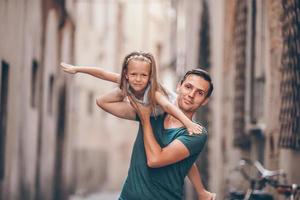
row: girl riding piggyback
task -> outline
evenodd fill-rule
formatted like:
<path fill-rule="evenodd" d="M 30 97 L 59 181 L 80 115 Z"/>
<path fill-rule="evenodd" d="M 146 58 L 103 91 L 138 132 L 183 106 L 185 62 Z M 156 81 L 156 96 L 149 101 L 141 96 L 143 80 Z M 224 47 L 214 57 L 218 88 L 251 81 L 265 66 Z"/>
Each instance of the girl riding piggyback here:
<path fill-rule="evenodd" d="M 132 103 L 140 103 L 151 108 L 153 117 L 154 116 L 161 114 L 165 111 L 181 121 L 183 125 L 187 128 L 189 134 L 200 134 L 203 128 L 198 124 L 193 122 L 176 106 L 169 101 L 173 101 L 177 98 L 169 92 L 158 83 L 157 79 L 156 64 L 154 58 L 150 53 L 138 52 L 132 52 L 124 58 L 121 75 L 116 73 L 110 72 L 98 67 L 87 67 L 75 66 L 61 62 L 62 69 L 66 72 L 74 74 L 79 72 L 89 74 L 100 79 L 112 82 L 118 83 L 120 87 L 113 91 L 113 95 L 105 95 L 106 101 L 117 102 L 115 105 L 116 107 L 128 97 Z M 200 174 L 195 164 L 194 163 L 188 174 L 188 177 L 198 193 L 198 199 L 205 200 L 216 200 L 216 194 L 207 191 L 202 184 Z M 97 98 L 97 104 L 100 105 L 101 103 Z M 123 115 L 122 118 L 126 118 Z M 109 112 L 113 114 L 112 111 Z"/>
<path fill-rule="evenodd" d="M 171 93 L 169 93 L 158 83 L 157 78 L 156 65 L 154 57 L 150 53 L 138 52 L 132 52 L 124 58 L 121 75 L 111 72 L 107 71 L 102 68 L 96 67 L 84 67 L 69 65 L 71 64 L 61 63 L 64 71 L 70 73 L 74 74 L 79 72 L 89 74 L 104 80 L 113 82 L 118 83 L 123 95 L 131 98 L 132 102 L 136 103 L 140 103 L 147 106 L 150 106 L 152 111 L 152 115 L 155 116 L 164 112 L 164 111 L 172 115 L 183 123 L 183 124 L 187 129 L 190 134 L 200 134 L 202 129 L 200 125 L 191 121 L 190 119 L 186 117 L 184 113 L 172 103 L 169 101 L 172 101 Z"/>

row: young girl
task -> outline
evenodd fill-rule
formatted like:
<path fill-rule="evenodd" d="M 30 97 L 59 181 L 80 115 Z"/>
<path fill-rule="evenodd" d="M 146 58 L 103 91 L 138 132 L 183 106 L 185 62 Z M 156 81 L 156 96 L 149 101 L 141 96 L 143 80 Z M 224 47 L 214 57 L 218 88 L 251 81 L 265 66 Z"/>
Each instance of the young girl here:
<path fill-rule="evenodd" d="M 168 100 L 172 98 L 170 93 L 167 92 L 157 81 L 156 65 L 154 58 L 150 53 L 136 52 L 132 52 L 124 58 L 121 75 L 96 67 L 82 67 L 70 65 L 65 63 L 60 63 L 64 71 L 70 73 L 74 74 L 79 72 L 88 74 L 100 78 L 100 79 L 118 83 L 124 97 L 129 95 L 134 102 L 138 102 L 151 107 L 152 112 L 154 116 L 159 114 L 164 111 L 172 115 L 182 122 L 190 134 L 194 133 L 199 134 L 201 133 L 201 126 L 198 124 L 193 122 L 189 119 L 186 116 L 183 112 Z M 214 194 L 210 193 L 204 189 L 202 183 L 196 180 L 201 177 L 195 164 L 193 166 L 188 174 L 189 178 L 198 192 L 199 196 L 207 200 L 214 199 Z"/>
<path fill-rule="evenodd" d="M 133 52 L 126 56 L 123 63 L 122 68 L 121 77 L 118 73 L 109 72 L 103 69 L 95 67 L 82 67 L 70 65 L 65 63 L 60 63 L 64 71 L 70 73 L 74 74 L 78 72 L 82 73 L 86 73 L 99 78 L 105 80 L 113 82 L 118 83 L 120 88 L 125 96 L 130 95 L 134 101 L 150 106 L 153 112 L 153 115 L 156 115 L 164 111 L 172 115 L 181 121 L 187 129 L 190 134 L 196 133 L 197 134 L 201 133 L 201 127 L 199 124 L 195 123 L 190 120 L 174 105 L 168 100 L 170 93 L 168 94 L 164 88 L 157 82 L 156 70 L 156 66 L 154 58 L 151 54 L 147 53 L 139 52 Z"/>

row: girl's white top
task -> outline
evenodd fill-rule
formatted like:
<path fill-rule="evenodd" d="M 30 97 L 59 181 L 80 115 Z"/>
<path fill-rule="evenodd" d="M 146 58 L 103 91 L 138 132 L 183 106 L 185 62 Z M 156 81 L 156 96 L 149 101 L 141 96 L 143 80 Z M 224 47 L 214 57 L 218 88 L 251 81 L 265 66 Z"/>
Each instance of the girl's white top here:
<path fill-rule="evenodd" d="M 150 84 L 148 84 L 148 86 L 146 88 L 142 99 L 140 99 L 136 98 L 136 97 L 131 90 L 131 88 L 128 83 L 127 91 L 129 95 L 130 94 L 133 97 L 135 101 L 143 105 L 148 106 L 150 103 L 150 98 L 149 100 L 148 95 L 150 91 Z M 167 91 L 168 93 L 167 97 L 168 99 L 171 103 L 175 103 L 175 102 L 177 95 L 175 92 L 171 91 Z M 158 115 L 159 115 L 165 112 L 160 105 L 156 105 L 155 108 L 155 114 Z M 152 117 L 154 114 L 154 112 L 152 112 Z"/>

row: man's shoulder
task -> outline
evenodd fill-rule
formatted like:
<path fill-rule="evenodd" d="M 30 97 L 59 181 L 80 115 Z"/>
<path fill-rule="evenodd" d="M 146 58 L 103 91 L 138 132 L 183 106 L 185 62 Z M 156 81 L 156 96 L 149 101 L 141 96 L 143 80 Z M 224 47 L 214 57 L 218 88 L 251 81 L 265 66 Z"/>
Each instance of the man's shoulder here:
<path fill-rule="evenodd" d="M 203 128 L 202 131 L 202 133 L 198 134 L 189 134 L 187 130 L 184 130 L 186 131 L 180 133 L 176 139 L 183 143 L 189 151 L 190 153 L 190 155 L 195 155 L 201 152 L 201 151 L 205 144 L 207 140 L 207 132 L 205 128 Z"/>
<path fill-rule="evenodd" d="M 181 128 L 183 129 L 178 129 L 179 132 L 180 130 L 180 135 L 179 133 L 178 137 L 187 137 L 189 141 L 190 140 L 201 140 L 202 142 L 203 138 L 205 141 L 207 138 L 208 132 L 205 126 L 204 126 L 199 122 L 192 121 L 198 124 L 202 127 L 201 132 L 202 133 L 196 134 L 190 134 L 186 128 L 184 127 Z"/>

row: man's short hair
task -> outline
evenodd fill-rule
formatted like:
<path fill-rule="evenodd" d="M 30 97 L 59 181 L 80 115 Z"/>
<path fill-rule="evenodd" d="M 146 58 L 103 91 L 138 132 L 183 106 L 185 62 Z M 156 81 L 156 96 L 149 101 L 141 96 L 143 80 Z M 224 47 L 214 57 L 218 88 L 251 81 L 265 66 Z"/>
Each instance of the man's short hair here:
<path fill-rule="evenodd" d="M 180 84 L 182 84 L 186 79 L 189 75 L 196 75 L 201 77 L 205 80 L 209 82 L 210 86 L 207 92 L 206 97 L 207 98 L 211 96 L 213 89 L 213 84 L 210 76 L 208 72 L 204 70 L 197 68 L 198 69 L 193 69 L 186 72 L 181 81 Z"/>

